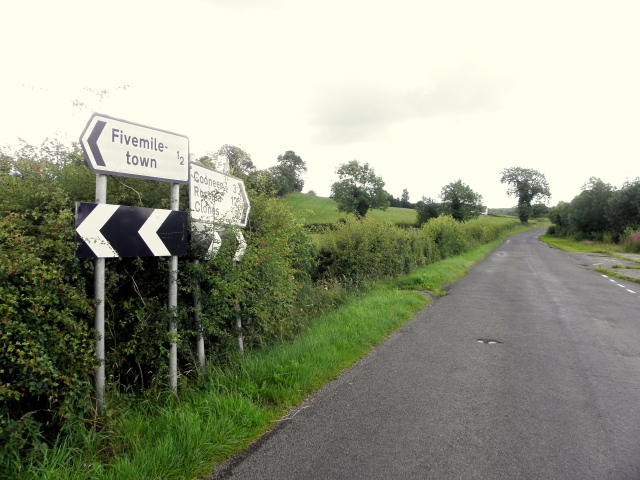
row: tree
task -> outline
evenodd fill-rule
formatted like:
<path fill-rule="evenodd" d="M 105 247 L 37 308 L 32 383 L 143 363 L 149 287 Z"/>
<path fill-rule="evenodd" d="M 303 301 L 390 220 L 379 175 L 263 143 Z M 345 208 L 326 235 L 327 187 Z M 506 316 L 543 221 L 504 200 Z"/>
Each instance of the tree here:
<path fill-rule="evenodd" d="M 401 208 L 411 208 L 411 204 L 409 200 L 409 193 L 407 189 L 403 189 L 403 190 L 401 198 L 400 203 Z"/>
<path fill-rule="evenodd" d="M 619 239 L 626 228 L 636 228 L 640 227 L 640 178 L 636 178 L 634 181 L 625 183 L 620 190 L 614 192 L 608 202 L 606 210 L 606 213 L 610 223 L 610 229 L 613 235 L 614 239 Z"/>
<path fill-rule="evenodd" d="M 442 189 L 440 196 L 442 200 L 442 208 L 443 212 L 449 214 L 457 221 L 465 221 L 478 216 L 483 212 L 485 208 L 482 204 L 482 196 L 475 192 L 467 185 L 458 180 L 447 185 Z"/>
<path fill-rule="evenodd" d="M 374 170 L 370 167 L 368 163 L 360 164 L 356 159 L 345 164 L 339 166 L 336 170 L 340 180 L 331 186 L 331 198 L 337 202 L 338 206 L 338 211 L 349 213 L 353 213 L 360 217 L 364 217 L 367 213 L 369 209 L 376 209 L 385 210 L 389 205 L 387 194 L 384 189 L 385 182 L 380 177 L 375 175 Z"/>
<path fill-rule="evenodd" d="M 579 233 L 593 239 L 600 240 L 605 232 L 609 232 L 609 219 L 606 213 L 606 207 L 615 190 L 613 186 L 595 177 L 591 177 L 582 187 L 582 192 L 571 201 L 570 206 L 569 215 L 570 233 L 574 234 Z"/>
<path fill-rule="evenodd" d="M 417 212 L 417 222 L 419 226 L 420 226 L 427 222 L 429 219 L 438 217 L 440 213 L 441 209 L 441 205 L 432 198 L 428 198 L 423 196 L 421 200 L 417 202 L 415 208 Z"/>
<path fill-rule="evenodd" d="M 304 181 L 302 178 L 302 174 L 307 172 L 307 167 L 305 162 L 297 155 L 293 151 L 289 150 L 282 155 L 277 156 L 277 160 L 281 169 L 289 172 L 292 179 L 291 189 L 286 193 L 295 192 L 302 192 L 304 185 Z"/>
<path fill-rule="evenodd" d="M 515 196 L 518 198 L 517 212 L 520 220 L 523 224 L 527 223 L 532 213 L 532 202 L 545 200 L 551 195 L 548 183 L 544 175 L 536 170 L 517 167 L 504 169 L 501 173 L 501 183 L 506 183 L 510 186 L 507 191 L 508 195 Z"/>
<path fill-rule="evenodd" d="M 532 206 L 532 217 L 535 218 L 540 218 L 548 214 L 549 210 L 548 206 L 542 203 L 537 203 L 533 205 Z"/>
<path fill-rule="evenodd" d="M 251 155 L 241 148 L 233 145 L 224 144 L 213 156 L 214 160 L 218 169 L 222 170 L 222 157 L 227 159 L 229 166 L 229 173 L 244 180 L 253 172 L 257 169 L 256 168 L 251 158 Z"/>

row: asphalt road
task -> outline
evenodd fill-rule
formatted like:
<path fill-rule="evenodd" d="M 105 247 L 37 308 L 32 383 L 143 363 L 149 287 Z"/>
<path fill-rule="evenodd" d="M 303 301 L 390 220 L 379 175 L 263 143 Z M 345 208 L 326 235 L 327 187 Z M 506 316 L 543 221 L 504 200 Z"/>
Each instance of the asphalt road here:
<path fill-rule="evenodd" d="M 434 301 L 365 358 L 315 395 L 243 459 L 238 459 L 216 478 L 249 479 L 604 479 L 640 479 L 640 284 L 610 279 L 588 269 L 583 257 L 545 246 L 538 238 L 541 229 L 515 235 L 453 285 L 448 295 Z"/>

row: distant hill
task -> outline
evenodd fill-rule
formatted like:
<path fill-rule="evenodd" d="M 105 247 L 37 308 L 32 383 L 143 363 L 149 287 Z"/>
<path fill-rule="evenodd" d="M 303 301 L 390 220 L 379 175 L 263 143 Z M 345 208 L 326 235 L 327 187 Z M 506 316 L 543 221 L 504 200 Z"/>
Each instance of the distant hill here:
<path fill-rule="evenodd" d="M 284 198 L 285 203 L 292 207 L 293 211 L 302 223 L 307 224 L 328 224 L 336 222 L 345 216 L 345 214 L 337 211 L 337 204 L 334 199 L 299 193 L 292 193 Z M 394 223 L 407 225 L 415 223 L 417 218 L 416 210 L 412 209 L 389 207 L 386 211 L 376 210 L 369 210 L 367 217 Z"/>

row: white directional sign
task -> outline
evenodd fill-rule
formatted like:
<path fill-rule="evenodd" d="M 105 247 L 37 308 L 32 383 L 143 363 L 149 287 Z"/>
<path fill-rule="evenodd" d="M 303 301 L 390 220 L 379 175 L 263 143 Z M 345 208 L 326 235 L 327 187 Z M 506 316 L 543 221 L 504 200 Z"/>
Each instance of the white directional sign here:
<path fill-rule="evenodd" d="M 250 209 L 250 205 L 243 180 L 192 162 L 190 166 L 189 182 L 191 215 L 193 220 L 197 224 L 233 225 L 240 227 L 246 227 Z"/>
<path fill-rule="evenodd" d="M 80 141 L 91 169 L 97 173 L 141 178 L 176 183 L 187 183 L 189 178 L 189 140 L 186 136 L 95 113 L 88 122 L 81 136 Z"/>

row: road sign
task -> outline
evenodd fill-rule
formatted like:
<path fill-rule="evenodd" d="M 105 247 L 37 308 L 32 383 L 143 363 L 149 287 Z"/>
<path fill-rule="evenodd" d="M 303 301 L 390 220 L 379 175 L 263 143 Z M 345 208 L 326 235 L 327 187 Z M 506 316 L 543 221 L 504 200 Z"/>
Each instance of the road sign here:
<path fill-rule="evenodd" d="M 91 169 L 96 173 L 140 178 L 177 183 L 187 183 L 189 176 L 189 142 L 188 137 L 174 133 L 115 118 L 100 114 L 94 113 L 87 124 L 81 136 L 80 141 Z"/>
<path fill-rule="evenodd" d="M 232 225 L 246 228 L 250 207 L 249 199 L 246 192 L 244 182 L 240 179 L 192 162 L 190 166 L 189 183 L 191 216 L 196 224 L 196 228 L 207 225 Z"/>
<path fill-rule="evenodd" d="M 187 251 L 188 216 L 187 212 L 103 204 L 76 202 L 76 227 L 78 246 L 75 257 L 84 258 L 132 257 L 186 255 Z"/>

